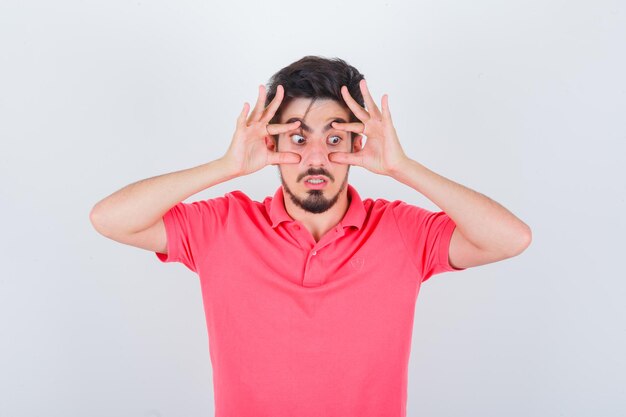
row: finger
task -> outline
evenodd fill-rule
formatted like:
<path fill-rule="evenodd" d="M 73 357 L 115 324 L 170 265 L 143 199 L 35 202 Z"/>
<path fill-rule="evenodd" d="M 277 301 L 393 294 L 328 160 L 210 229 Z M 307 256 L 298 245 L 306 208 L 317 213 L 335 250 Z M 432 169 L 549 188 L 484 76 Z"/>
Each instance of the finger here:
<path fill-rule="evenodd" d="M 383 111 L 382 113 L 383 119 L 391 123 L 392 123 L 392 120 L 388 102 L 388 95 L 384 94 L 382 98 L 382 105 Z"/>
<path fill-rule="evenodd" d="M 253 110 L 250 115 L 250 121 L 258 121 L 263 110 L 265 104 L 266 96 L 266 91 L 264 85 L 259 85 L 259 92 L 257 101 L 255 106 Z"/>
<path fill-rule="evenodd" d="M 333 122 L 332 127 L 338 130 L 359 133 L 363 133 L 364 131 L 364 124 L 359 122 L 344 123 L 338 122 Z"/>
<path fill-rule="evenodd" d="M 301 158 L 299 154 L 291 152 L 270 152 L 268 155 L 268 159 L 267 163 L 272 165 L 281 164 L 294 164 L 299 163 Z"/>
<path fill-rule="evenodd" d="M 367 85 L 366 80 L 362 79 L 359 83 L 364 100 L 368 111 L 372 114 L 378 116 L 382 115 L 379 109 L 376 105 L 368 89 Z"/>
<path fill-rule="evenodd" d="M 249 104 L 246 102 L 245 102 L 242 110 L 239 115 L 237 119 L 237 125 L 241 125 L 245 122 L 249 108 Z"/>
<path fill-rule="evenodd" d="M 300 120 L 296 120 L 295 122 L 287 123 L 279 123 L 267 125 L 267 132 L 271 135 L 278 135 L 282 133 L 289 132 L 289 131 L 297 128 L 300 124 Z"/>
<path fill-rule="evenodd" d="M 274 98 L 270 103 L 263 113 L 260 119 L 265 122 L 269 122 L 271 120 L 281 103 L 284 95 L 284 90 L 282 85 L 278 85 L 276 90 L 276 94 Z"/>
<path fill-rule="evenodd" d="M 351 152 L 333 152 L 329 154 L 329 160 L 332 162 L 351 165 L 362 166 L 363 164 L 362 159 L 363 161 L 362 152 L 349 153 Z"/>
<path fill-rule="evenodd" d="M 348 106 L 352 111 L 357 118 L 362 121 L 365 122 L 370 119 L 369 115 L 361 105 L 353 99 L 348 90 L 346 86 L 342 86 L 341 89 L 342 96 L 344 100 Z"/>

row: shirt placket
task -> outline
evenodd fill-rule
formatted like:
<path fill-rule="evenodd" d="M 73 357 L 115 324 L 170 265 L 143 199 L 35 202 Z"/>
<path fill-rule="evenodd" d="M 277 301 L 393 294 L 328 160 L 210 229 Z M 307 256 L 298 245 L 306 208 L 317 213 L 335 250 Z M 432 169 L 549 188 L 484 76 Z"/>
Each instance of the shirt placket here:
<path fill-rule="evenodd" d="M 317 243 L 312 236 L 304 226 L 295 221 L 291 228 L 294 236 L 298 241 L 303 250 L 306 252 L 306 257 L 304 271 L 302 279 L 302 285 L 306 287 L 315 287 L 323 285 L 326 281 L 326 275 L 325 260 L 332 255 L 327 253 L 329 245 L 337 239 L 343 236 L 345 232 L 341 224 L 337 225 L 323 236 Z"/>

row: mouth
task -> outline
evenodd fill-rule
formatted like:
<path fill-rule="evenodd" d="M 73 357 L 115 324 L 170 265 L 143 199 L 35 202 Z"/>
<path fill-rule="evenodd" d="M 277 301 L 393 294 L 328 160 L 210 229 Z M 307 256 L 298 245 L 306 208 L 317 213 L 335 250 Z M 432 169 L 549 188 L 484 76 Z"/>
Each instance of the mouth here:
<path fill-rule="evenodd" d="M 328 181 L 327 177 L 321 176 L 310 176 L 305 178 L 304 183 L 307 187 L 307 188 L 314 189 L 321 189 L 325 187 L 328 183 Z"/>

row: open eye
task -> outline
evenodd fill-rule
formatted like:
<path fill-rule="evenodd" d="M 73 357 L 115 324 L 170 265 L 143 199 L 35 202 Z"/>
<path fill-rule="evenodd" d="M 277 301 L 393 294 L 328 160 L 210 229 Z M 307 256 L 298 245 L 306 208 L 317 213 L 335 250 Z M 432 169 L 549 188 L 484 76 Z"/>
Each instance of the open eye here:
<path fill-rule="evenodd" d="M 329 140 L 330 144 L 335 145 L 339 144 L 342 140 L 343 139 L 339 136 L 331 136 Z"/>
<path fill-rule="evenodd" d="M 291 137 L 292 142 L 296 144 L 303 144 L 305 139 L 304 138 L 302 135 L 296 134 L 292 134 Z"/>

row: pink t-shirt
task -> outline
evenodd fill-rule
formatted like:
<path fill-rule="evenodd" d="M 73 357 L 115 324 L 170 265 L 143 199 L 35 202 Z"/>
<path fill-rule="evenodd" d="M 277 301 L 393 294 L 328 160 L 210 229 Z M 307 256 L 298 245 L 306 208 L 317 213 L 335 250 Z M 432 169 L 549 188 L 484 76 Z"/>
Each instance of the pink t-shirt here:
<path fill-rule="evenodd" d="M 262 202 L 253 201 L 241 191 L 230 192 L 224 196 L 191 203 L 178 203 L 163 215 L 167 236 L 168 254 L 155 253 L 162 262 L 180 262 L 199 275 L 209 337 L 209 348 L 212 365 L 216 417 L 402 417 L 406 415 L 408 366 L 415 304 L 421 282 L 438 273 L 457 270 L 448 263 L 448 247 L 456 223 L 443 212 L 433 212 L 399 201 L 362 199 L 349 184 L 350 205 L 343 220 L 316 242 L 301 222 L 295 221 L 286 213 L 282 187 Z"/>

